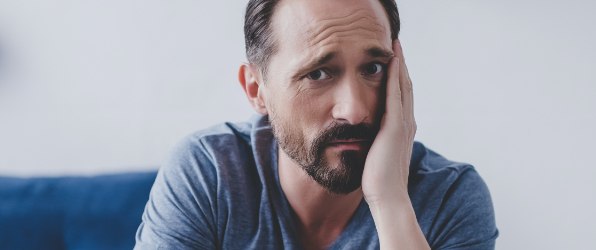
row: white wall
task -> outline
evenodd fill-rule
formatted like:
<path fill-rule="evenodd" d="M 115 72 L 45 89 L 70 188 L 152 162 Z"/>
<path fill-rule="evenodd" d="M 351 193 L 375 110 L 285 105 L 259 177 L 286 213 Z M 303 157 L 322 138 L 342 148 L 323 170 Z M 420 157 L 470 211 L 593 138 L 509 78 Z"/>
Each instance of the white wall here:
<path fill-rule="evenodd" d="M 170 1 L 148 0 L 77 1 L 3 0 L 0 4 L 0 175 L 37 175 L 88 174 L 156 168 L 175 142 L 195 130 L 227 120 L 241 121 L 253 114 L 236 82 L 236 68 L 244 59 L 242 26 L 245 1 Z M 577 0 L 560 1 L 538 0 L 515 1 L 427 0 L 404 0 L 399 2 L 402 19 L 402 41 L 415 90 L 416 112 L 419 128 L 417 139 L 449 158 L 474 164 L 491 188 L 501 234 L 497 249 L 593 249 L 592 239 L 596 233 L 596 189 L 593 156 L 596 122 L 596 28 L 596 2 Z"/>

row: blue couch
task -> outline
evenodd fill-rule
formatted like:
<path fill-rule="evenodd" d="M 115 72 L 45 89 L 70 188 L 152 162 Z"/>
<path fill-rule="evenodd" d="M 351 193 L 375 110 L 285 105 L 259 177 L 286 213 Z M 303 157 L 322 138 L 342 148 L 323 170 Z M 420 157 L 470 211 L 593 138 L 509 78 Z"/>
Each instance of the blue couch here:
<path fill-rule="evenodd" d="M 141 221 L 141 216 L 149 196 L 150 189 L 156 176 L 156 172 L 142 172 L 104 175 L 88 177 L 42 177 L 28 178 L 0 177 L 0 249 L 132 249 L 136 230 Z"/>

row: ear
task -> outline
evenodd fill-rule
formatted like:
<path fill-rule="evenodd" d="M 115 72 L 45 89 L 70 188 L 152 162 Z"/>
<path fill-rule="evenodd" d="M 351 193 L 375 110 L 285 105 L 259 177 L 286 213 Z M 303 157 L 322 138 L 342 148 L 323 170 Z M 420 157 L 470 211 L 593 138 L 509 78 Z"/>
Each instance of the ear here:
<path fill-rule="evenodd" d="M 250 103 L 255 110 L 259 113 L 265 115 L 268 113 L 265 104 L 263 97 L 263 90 L 261 87 L 262 82 L 260 82 L 258 71 L 253 65 L 247 64 L 245 63 L 240 66 L 238 74 L 238 79 Z"/>

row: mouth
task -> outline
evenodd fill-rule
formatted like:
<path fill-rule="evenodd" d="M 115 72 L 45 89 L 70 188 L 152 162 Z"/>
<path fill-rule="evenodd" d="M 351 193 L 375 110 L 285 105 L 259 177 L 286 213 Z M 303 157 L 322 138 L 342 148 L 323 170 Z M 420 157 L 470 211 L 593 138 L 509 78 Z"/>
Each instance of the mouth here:
<path fill-rule="evenodd" d="M 328 143 L 328 147 L 330 147 L 339 150 L 361 150 L 369 146 L 370 144 L 370 140 L 362 139 L 348 139 L 346 140 L 335 140 Z"/>

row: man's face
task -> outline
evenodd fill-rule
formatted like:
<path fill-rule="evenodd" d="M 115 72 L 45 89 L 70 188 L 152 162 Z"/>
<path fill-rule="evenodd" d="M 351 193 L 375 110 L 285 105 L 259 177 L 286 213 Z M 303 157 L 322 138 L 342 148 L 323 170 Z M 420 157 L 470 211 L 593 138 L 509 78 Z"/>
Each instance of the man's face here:
<path fill-rule="evenodd" d="M 306 170 L 309 175 L 322 186 L 334 193 L 350 193 L 360 186 L 365 161 L 368 150 L 378 130 L 379 121 L 384 107 L 385 69 L 392 55 L 392 46 L 390 25 L 384 9 L 377 0 L 324 0 L 285 0 L 278 3 L 272 21 L 272 31 L 278 50 L 271 58 L 263 87 L 265 103 L 274 132 L 283 151 Z"/>

